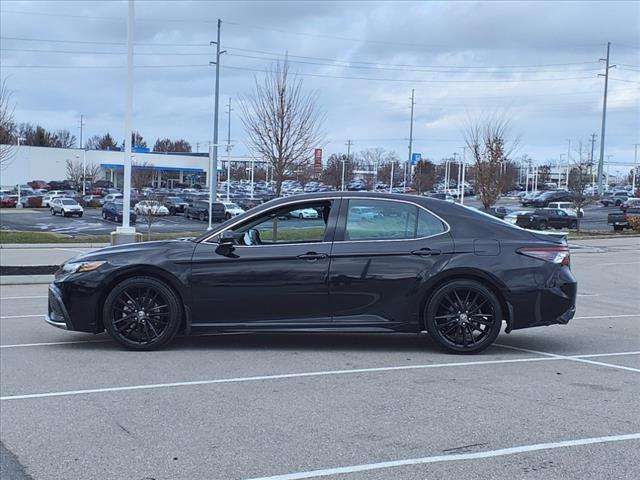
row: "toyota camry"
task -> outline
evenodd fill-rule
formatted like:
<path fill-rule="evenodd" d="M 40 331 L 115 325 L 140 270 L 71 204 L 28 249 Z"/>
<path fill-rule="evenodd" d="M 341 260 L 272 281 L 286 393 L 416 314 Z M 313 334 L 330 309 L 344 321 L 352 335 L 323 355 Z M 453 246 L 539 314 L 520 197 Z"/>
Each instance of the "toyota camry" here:
<path fill-rule="evenodd" d="M 427 333 L 437 345 L 450 352 L 475 354 L 493 343 L 505 324 L 505 332 L 536 326 L 567 323 L 574 316 L 577 284 L 570 268 L 570 253 L 564 236 L 525 230 L 479 211 L 436 199 L 406 195 L 359 192 L 328 192 L 276 199 L 231 219 L 195 239 L 138 243 L 105 248 L 74 258 L 61 266 L 49 288 L 48 324 L 64 329 L 96 333 L 106 331 L 117 342 L 128 349 L 147 350 L 165 346 L 179 334 L 246 332 L 402 332 Z M 316 211 L 318 217 L 295 223 L 286 220 L 291 213 L 308 209 Z M 367 216 L 360 215 L 361 210 L 375 213 Z"/>

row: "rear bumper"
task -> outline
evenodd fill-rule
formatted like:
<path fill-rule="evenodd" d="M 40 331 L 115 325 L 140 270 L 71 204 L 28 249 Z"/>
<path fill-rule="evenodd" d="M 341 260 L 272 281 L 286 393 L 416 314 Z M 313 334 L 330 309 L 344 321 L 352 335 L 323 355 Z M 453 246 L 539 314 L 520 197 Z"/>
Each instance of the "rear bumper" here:
<path fill-rule="evenodd" d="M 557 324 L 566 324 L 574 317 L 576 309 L 577 287 L 577 282 L 569 268 L 563 267 L 558 270 L 545 284 L 542 288 L 523 291 L 512 291 L 505 294 L 511 321 L 509 330 Z"/>

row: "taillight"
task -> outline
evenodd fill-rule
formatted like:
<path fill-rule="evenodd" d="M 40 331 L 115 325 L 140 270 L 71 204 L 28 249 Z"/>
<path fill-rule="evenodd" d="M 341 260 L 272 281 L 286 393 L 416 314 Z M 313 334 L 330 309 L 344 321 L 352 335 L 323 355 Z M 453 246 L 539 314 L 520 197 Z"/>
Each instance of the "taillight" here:
<path fill-rule="evenodd" d="M 570 266 L 570 249 L 566 246 L 554 246 L 544 247 L 540 246 L 538 247 L 524 247 L 517 250 L 518 253 L 534 258 L 566 266 Z"/>

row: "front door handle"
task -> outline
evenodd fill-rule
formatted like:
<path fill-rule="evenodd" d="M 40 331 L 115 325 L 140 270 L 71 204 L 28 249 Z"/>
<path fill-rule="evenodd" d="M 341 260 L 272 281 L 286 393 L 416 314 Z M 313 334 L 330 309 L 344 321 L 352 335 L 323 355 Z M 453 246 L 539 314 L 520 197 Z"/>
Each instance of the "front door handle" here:
<path fill-rule="evenodd" d="M 442 253 L 440 249 L 433 249 L 426 247 L 411 252 L 413 255 L 424 256 L 440 255 Z"/>
<path fill-rule="evenodd" d="M 319 254 L 315 252 L 310 252 L 296 256 L 299 259 L 311 261 L 315 261 L 319 259 L 324 259 L 328 257 L 328 255 L 326 254 Z"/>

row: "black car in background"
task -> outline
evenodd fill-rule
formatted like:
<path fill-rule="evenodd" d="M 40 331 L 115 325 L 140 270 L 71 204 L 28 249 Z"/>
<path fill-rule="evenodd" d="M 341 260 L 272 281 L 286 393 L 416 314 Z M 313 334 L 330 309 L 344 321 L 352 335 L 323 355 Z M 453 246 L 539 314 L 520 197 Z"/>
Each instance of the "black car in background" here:
<path fill-rule="evenodd" d="M 518 215 L 516 221 L 516 225 L 525 228 L 540 230 L 544 230 L 548 228 L 553 228 L 558 229 L 563 228 L 576 229 L 578 225 L 578 220 L 576 215 L 570 214 L 561 209 L 544 208 L 538 209 L 531 213 Z"/>
<path fill-rule="evenodd" d="M 208 221 L 209 217 L 209 202 L 207 201 L 197 200 L 185 207 L 184 212 L 185 217 L 189 219 L 193 218 L 202 221 Z M 223 222 L 226 218 L 226 212 L 223 204 L 219 202 L 214 202 L 212 205 L 212 222 Z"/>
<path fill-rule="evenodd" d="M 102 207 L 102 218 L 106 220 L 112 220 L 117 223 L 121 223 L 123 215 L 123 202 L 106 202 Z M 136 223 L 136 215 L 134 210 L 130 208 L 130 222 L 132 225 Z"/>
<path fill-rule="evenodd" d="M 518 209 L 501 206 L 496 206 L 498 207 L 492 207 L 484 211 L 489 214 L 494 216 L 500 219 L 503 219 L 508 215 L 513 212 L 517 210 Z"/>
<path fill-rule="evenodd" d="M 175 215 L 179 213 L 184 213 L 186 208 L 189 205 L 187 201 L 179 197 L 166 197 L 162 203 L 169 211 L 169 215 Z"/>
<path fill-rule="evenodd" d="M 548 191 L 539 195 L 533 199 L 530 203 L 533 207 L 539 208 L 543 208 L 548 206 L 550 202 L 568 202 L 572 201 L 572 193 L 565 191 Z"/>
<path fill-rule="evenodd" d="M 98 333 L 106 330 L 115 341 L 132 350 L 148 350 L 166 345 L 179 333 L 212 332 L 404 332 L 427 333 L 444 350 L 459 353 L 477 353 L 492 344 L 506 321 L 506 332 L 540 325 L 565 324 L 574 316 L 577 284 L 570 269 L 569 250 L 564 235 L 550 235 L 518 228 L 489 215 L 452 203 L 423 197 L 362 192 L 330 192 L 283 198 L 269 202 L 230 220 L 195 239 L 138 243 L 101 249 L 77 257 L 62 265 L 49 289 L 47 323 L 68 330 Z M 299 209 L 315 209 L 322 214 L 303 223 L 279 219 Z M 351 212 L 365 208 L 376 212 L 376 216 L 351 216 Z"/>

